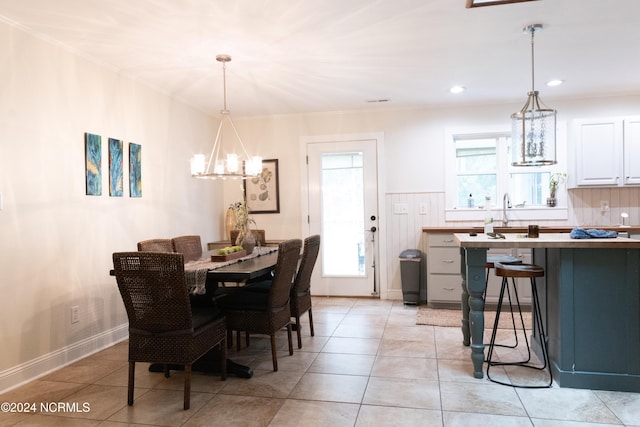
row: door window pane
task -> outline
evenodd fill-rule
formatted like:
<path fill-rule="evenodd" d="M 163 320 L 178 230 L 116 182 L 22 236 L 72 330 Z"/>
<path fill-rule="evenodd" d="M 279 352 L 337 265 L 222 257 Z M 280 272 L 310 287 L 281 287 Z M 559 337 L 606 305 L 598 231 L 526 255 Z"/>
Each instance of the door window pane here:
<path fill-rule="evenodd" d="M 322 203 L 323 269 L 323 276 L 365 276 L 364 241 L 364 198 L 363 155 L 362 151 L 353 153 L 337 153 L 323 154 L 321 158 L 321 178 L 322 182 L 321 195 Z"/>

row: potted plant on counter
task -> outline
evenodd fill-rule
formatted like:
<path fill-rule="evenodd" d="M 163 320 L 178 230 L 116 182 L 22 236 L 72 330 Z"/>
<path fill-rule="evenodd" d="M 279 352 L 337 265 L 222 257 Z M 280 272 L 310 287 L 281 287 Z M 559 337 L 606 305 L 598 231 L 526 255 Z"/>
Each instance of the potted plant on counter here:
<path fill-rule="evenodd" d="M 547 206 L 551 207 L 555 207 L 557 204 L 557 190 L 559 185 L 565 182 L 567 175 L 566 173 L 555 173 L 550 176 L 549 185 L 550 195 L 547 201 Z"/>

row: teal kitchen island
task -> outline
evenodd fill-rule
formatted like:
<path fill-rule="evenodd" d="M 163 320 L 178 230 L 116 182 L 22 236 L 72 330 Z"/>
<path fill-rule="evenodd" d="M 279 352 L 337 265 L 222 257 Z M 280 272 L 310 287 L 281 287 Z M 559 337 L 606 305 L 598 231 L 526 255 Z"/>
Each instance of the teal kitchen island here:
<path fill-rule="evenodd" d="M 484 345 L 483 341 L 485 270 L 486 256 L 488 248 L 533 248 L 533 262 L 545 268 L 545 277 L 537 279 L 543 322 L 548 338 L 549 355 L 554 379 L 559 386 L 566 387 L 640 392 L 640 241 L 626 238 L 584 239 L 571 239 L 568 233 L 545 233 L 536 238 L 528 238 L 521 234 L 505 234 L 505 239 L 494 239 L 482 234 L 471 236 L 467 233 L 455 233 L 455 239 L 460 247 L 462 284 L 462 328 L 464 345 L 470 345 L 475 378 L 483 378 Z M 532 335 L 532 347 L 539 353 L 539 336 Z"/>

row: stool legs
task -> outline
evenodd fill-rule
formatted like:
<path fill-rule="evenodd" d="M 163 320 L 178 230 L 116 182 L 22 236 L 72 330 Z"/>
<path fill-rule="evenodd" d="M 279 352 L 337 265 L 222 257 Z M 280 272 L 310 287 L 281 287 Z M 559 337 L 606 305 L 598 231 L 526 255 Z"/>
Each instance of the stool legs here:
<path fill-rule="evenodd" d="M 492 361 L 493 353 L 496 346 L 495 341 L 497 332 L 497 328 L 504 294 L 506 288 L 508 293 L 508 281 L 507 277 L 503 277 L 494 327 L 492 332 L 487 359 L 487 378 L 492 382 L 504 385 L 521 388 L 546 388 L 551 387 L 553 380 L 549 360 L 547 338 L 542 321 L 542 317 L 535 278 L 530 277 L 533 301 L 533 324 L 539 336 L 543 359 L 543 366 L 529 365 L 531 354 L 521 313 L 521 321 L 527 345 L 528 356 L 527 360 L 518 362 L 498 362 Z M 542 371 L 548 368 L 549 376 L 549 380 L 548 384 L 542 385 L 519 385 L 503 382 L 490 377 L 490 368 L 493 366 L 519 366 Z"/>
<path fill-rule="evenodd" d="M 508 279 L 507 277 L 503 277 L 496 314 L 493 327 L 492 334 L 489 344 L 487 344 L 488 348 L 487 362 L 491 361 L 494 349 L 496 347 L 512 348 L 513 349 L 518 347 L 518 335 L 510 292 Z M 496 342 L 497 333 L 500 315 L 502 311 L 505 291 L 509 300 L 509 307 L 511 315 L 512 325 L 515 337 L 515 344 L 512 346 L 508 345 L 498 344 Z M 517 287 L 514 278 L 512 278 L 513 289 L 518 312 L 520 319 L 520 326 L 524 334 L 525 346 L 527 350 L 527 357 L 525 360 L 511 363 L 523 364 L 528 363 L 531 359 L 531 353 L 527 336 L 526 329 L 517 291 Z"/>
<path fill-rule="evenodd" d="M 519 342 L 512 301 L 508 284 L 505 285 L 505 280 L 503 280 L 501 290 L 499 301 L 496 313 L 496 322 L 498 318 L 498 314 L 501 310 L 502 302 L 502 296 L 506 285 L 506 290 L 509 303 L 509 309 L 510 309 L 515 342 L 513 345 L 501 344 L 495 344 L 495 346 L 507 348 L 516 348 Z M 517 292 L 516 281 L 512 277 L 512 281 L 517 308 L 519 313 L 523 329 L 524 329 L 524 322 Z M 486 302 L 486 296 L 490 272 L 491 268 L 487 268 L 485 289 L 483 298 Z M 494 322 L 494 331 L 497 323 Z M 485 344 L 485 348 L 489 346 L 489 344 Z M 526 341 L 526 334 L 525 339 Z"/>

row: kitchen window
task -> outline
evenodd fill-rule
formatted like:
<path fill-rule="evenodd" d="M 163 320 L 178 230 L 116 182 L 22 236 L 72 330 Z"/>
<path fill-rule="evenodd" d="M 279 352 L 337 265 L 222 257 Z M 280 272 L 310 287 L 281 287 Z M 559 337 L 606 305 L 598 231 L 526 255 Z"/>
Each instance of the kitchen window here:
<path fill-rule="evenodd" d="M 466 132 L 449 133 L 447 140 L 449 144 L 447 150 L 447 185 L 446 196 L 447 210 L 468 211 L 472 209 L 478 211 L 488 203 L 491 209 L 502 210 L 504 195 L 508 193 L 512 209 L 547 209 L 546 202 L 549 195 L 549 181 L 553 173 L 561 172 L 564 167 L 559 165 L 536 167 L 511 167 L 510 147 L 511 143 L 510 133 L 502 131 L 492 131 L 480 133 Z M 559 206 L 566 206 L 566 192 L 560 192 Z M 464 219 L 481 219 L 471 215 Z M 459 219 L 463 219 L 460 215 L 452 215 Z M 524 215 L 527 219 L 532 215 Z M 541 219 L 547 218 L 544 214 Z"/>

